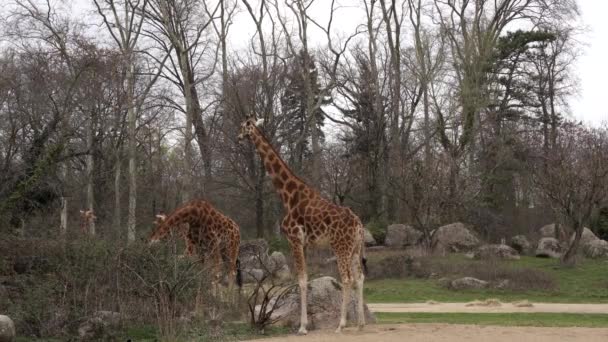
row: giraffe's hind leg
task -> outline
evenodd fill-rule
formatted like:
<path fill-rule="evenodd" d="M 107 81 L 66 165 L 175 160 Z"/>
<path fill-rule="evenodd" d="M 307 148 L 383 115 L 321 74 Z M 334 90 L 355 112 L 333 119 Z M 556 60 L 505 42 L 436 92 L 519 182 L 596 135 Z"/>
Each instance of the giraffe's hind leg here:
<path fill-rule="evenodd" d="M 360 253 L 355 253 L 352 259 L 352 272 L 354 280 L 353 285 L 354 285 L 355 293 L 357 303 L 357 321 L 358 329 L 361 330 L 365 325 L 364 305 L 363 296 L 364 273 L 362 267 L 362 262 L 361 258 Z"/>
<path fill-rule="evenodd" d="M 301 311 L 300 320 L 300 326 L 298 334 L 303 335 L 307 334 L 308 317 L 307 314 L 307 276 L 305 256 L 303 244 L 298 240 L 294 239 L 289 241 L 292 250 L 294 261 L 294 265 L 297 271 L 300 293 L 300 307 Z"/>
<path fill-rule="evenodd" d="M 340 274 L 342 285 L 342 301 L 341 306 L 340 319 L 339 324 L 336 330 L 336 333 L 340 333 L 342 329 L 346 326 L 347 310 L 350 303 L 351 297 L 351 292 L 353 280 L 352 276 L 351 265 L 351 259 L 352 253 L 336 252 L 336 256 L 338 265 L 338 270 Z"/>

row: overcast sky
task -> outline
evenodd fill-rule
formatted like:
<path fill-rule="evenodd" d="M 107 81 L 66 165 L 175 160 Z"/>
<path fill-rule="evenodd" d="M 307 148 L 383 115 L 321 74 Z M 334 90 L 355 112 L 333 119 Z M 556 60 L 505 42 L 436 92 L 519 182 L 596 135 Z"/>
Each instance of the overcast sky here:
<path fill-rule="evenodd" d="M 576 74 L 580 81 L 580 93 L 570 101 L 572 113 L 574 117 L 592 125 L 598 125 L 608 122 L 608 5 L 607 0 L 578 0 L 583 22 L 589 30 L 580 37 L 583 44 L 580 58 L 577 63 Z M 247 13 L 243 10 L 235 20 L 235 25 L 230 29 L 231 39 L 236 46 L 242 46 L 246 44 L 254 32 L 254 28 Z M 339 27 L 351 33 L 355 24 L 362 21 L 364 14 L 361 9 L 353 7 L 349 8 L 341 8 L 334 27 Z M 92 0 L 73 0 L 74 6 L 78 8 L 85 4 L 90 6 Z M 325 10 L 316 11 L 321 16 L 318 20 L 322 21 Z M 311 39 L 320 32 L 311 31 Z M 325 7 L 325 0 L 316 2 Z M 341 2 L 347 4 L 351 0 Z M 318 17 L 316 12 L 314 17 Z"/>
<path fill-rule="evenodd" d="M 583 40 L 587 45 L 583 49 L 583 54 L 578 62 L 577 68 L 579 77 L 581 84 L 581 89 L 580 96 L 572 100 L 572 109 L 574 116 L 584 121 L 598 125 L 603 122 L 608 124 L 608 88 L 607 84 L 608 80 L 608 1 L 602 0 L 579 0 L 583 23 L 589 27 L 590 31 L 584 35 Z"/>

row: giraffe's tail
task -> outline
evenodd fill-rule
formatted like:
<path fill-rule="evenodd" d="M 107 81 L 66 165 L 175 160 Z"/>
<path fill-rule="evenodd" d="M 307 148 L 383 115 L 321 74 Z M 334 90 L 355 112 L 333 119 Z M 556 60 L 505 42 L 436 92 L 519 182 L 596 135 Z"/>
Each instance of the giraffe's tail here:
<path fill-rule="evenodd" d="M 364 276 L 366 276 L 368 275 L 368 271 L 367 260 L 365 250 L 365 241 L 364 234 L 362 234 L 360 249 L 361 261 Z"/>
<path fill-rule="evenodd" d="M 240 266 L 240 261 L 237 257 L 236 264 L 236 283 L 239 288 L 241 288 L 243 284 L 241 267 Z"/>

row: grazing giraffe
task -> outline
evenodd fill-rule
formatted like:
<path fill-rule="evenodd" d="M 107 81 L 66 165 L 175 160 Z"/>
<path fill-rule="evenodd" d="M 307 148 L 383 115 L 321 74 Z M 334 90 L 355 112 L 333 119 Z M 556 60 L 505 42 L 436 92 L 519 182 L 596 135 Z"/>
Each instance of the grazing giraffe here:
<path fill-rule="evenodd" d="M 186 246 L 186 250 L 184 252 L 184 256 L 194 256 L 196 249 L 196 243 L 194 239 L 190 238 L 188 233 L 189 231 L 189 224 L 179 224 L 177 228 L 179 233 L 182 237 Z M 155 220 L 153 222 L 156 230 L 167 218 L 167 215 L 162 211 L 155 216 Z M 171 229 L 175 230 L 176 228 L 174 225 Z"/>
<path fill-rule="evenodd" d="M 342 283 L 342 300 L 340 320 L 336 332 L 340 332 L 346 324 L 347 307 L 351 298 L 351 287 L 355 286 L 357 306 L 358 324 L 360 330 L 365 324 L 363 301 L 363 287 L 364 277 L 362 266 L 365 267 L 364 248 L 364 230 L 360 219 L 348 208 L 337 205 L 322 197 L 320 193 L 308 185 L 291 171 L 257 126 L 262 122 L 249 118 L 241 124 L 239 141 L 247 137 L 252 141 L 282 201 L 286 214 L 282 221 L 281 230 L 286 237 L 292 250 L 299 283 L 301 302 L 301 316 L 299 334 L 307 334 L 307 275 L 305 257 L 305 247 L 328 243 L 335 254 Z"/>
<path fill-rule="evenodd" d="M 156 227 L 149 237 L 149 244 L 155 244 L 164 238 L 176 227 L 181 229 L 187 245 L 186 254 L 193 255 L 196 248 L 203 261 L 212 260 L 213 280 L 217 283 L 220 279 L 223 260 L 227 261 L 229 265 L 228 280 L 230 292 L 232 291 L 235 279 L 238 286 L 242 285 L 240 272 L 238 264 L 238 257 L 240 241 L 240 233 L 238 225 L 231 219 L 223 214 L 206 201 L 202 200 L 192 200 L 174 210 L 169 216 L 157 215 Z"/>
<path fill-rule="evenodd" d="M 80 220 L 81 222 L 80 226 L 82 233 L 86 235 L 90 234 L 90 228 L 91 226 L 97 218 L 94 214 L 93 210 L 92 209 L 89 209 L 85 210 L 80 210 Z"/>

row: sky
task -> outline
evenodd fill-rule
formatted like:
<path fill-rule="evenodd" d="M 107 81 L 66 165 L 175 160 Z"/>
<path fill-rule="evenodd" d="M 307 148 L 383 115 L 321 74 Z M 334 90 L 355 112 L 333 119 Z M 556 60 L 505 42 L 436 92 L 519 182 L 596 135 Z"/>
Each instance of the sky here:
<path fill-rule="evenodd" d="M 588 27 L 589 31 L 585 33 L 581 39 L 586 45 L 582 47 L 583 51 L 576 68 L 581 88 L 580 93 L 571 103 L 573 116 L 583 121 L 595 125 L 608 122 L 608 88 L 606 84 L 608 80 L 608 1 L 602 0 L 578 0 L 583 22 Z"/>
<path fill-rule="evenodd" d="M 603 123 L 608 124 L 608 13 L 608 0 L 578 0 L 582 23 L 587 29 L 579 38 L 581 42 L 581 54 L 575 68 L 575 74 L 579 81 L 580 88 L 579 93 L 572 98 L 570 102 L 572 117 L 594 126 L 598 126 Z M 233 46 L 246 46 L 255 29 L 247 12 L 244 10 L 235 17 L 235 23 L 230 32 Z M 361 8 L 343 6 L 336 15 L 334 27 L 339 27 L 347 32 L 352 32 L 357 24 L 363 19 L 364 14 Z M 72 6 L 81 10 L 91 4 L 92 0 L 72 0 Z M 325 9 L 318 9 L 314 16 L 321 22 L 325 22 L 327 17 Z M 313 28 L 310 32 L 311 40 L 322 37 L 318 29 Z M 345 0 L 341 4 L 355 3 L 359 4 L 361 1 Z M 327 8 L 326 0 L 316 2 Z"/>

